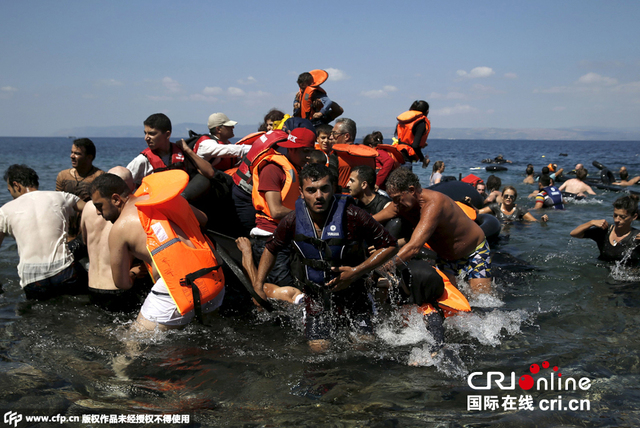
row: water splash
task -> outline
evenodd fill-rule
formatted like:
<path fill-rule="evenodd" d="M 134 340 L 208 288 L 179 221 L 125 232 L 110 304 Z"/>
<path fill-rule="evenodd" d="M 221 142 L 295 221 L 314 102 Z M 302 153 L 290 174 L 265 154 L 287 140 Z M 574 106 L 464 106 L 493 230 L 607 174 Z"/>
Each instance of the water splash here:
<path fill-rule="evenodd" d="M 515 335 L 520 333 L 520 327 L 529 317 L 528 312 L 522 309 L 511 311 L 502 311 L 495 308 L 493 311 L 485 314 L 471 312 L 469 313 L 460 313 L 445 320 L 445 327 L 454 329 L 467 334 L 477 340 L 484 345 L 489 345 L 495 347 L 501 344 L 500 340 L 504 337 L 503 330 L 509 335 Z"/>
<path fill-rule="evenodd" d="M 638 268 L 634 268 L 630 267 L 627 263 L 636 247 L 629 247 L 625 252 L 623 257 L 621 261 L 616 261 L 611 270 L 611 276 L 614 280 L 627 282 L 631 282 L 640 281 L 640 272 Z"/>

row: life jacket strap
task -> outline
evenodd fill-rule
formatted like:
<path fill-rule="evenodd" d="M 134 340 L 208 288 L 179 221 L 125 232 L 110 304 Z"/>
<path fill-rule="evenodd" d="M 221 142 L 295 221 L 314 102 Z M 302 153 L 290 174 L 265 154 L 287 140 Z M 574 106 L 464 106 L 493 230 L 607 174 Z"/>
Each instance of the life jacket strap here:
<path fill-rule="evenodd" d="M 207 268 L 203 268 L 190 274 L 186 275 L 184 279 L 179 282 L 183 286 L 189 286 L 192 291 L 194 306 L 195 317 L 198 322 L 202 324 L 203 323 L 202 316 L 202 307 L 201 303 L 200 292 L 196 284 L 195 285 L 195 280 L 215 270 L 219 269 L 222 265 L 218 265 L 211 267 Z"/>

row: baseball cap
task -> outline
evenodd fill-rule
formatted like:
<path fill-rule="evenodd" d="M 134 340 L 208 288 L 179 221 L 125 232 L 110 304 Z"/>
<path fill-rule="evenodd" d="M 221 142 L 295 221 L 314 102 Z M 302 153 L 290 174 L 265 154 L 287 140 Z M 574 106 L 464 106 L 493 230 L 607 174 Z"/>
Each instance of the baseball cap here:
<path fill-rule="evenodd" d="M 295 128 L 289 135 L 288 139 L 284 142 L 278 143 L 278 146 L 286 148 L 295 148 L 314 147 L 316 139 L 316 133 L 306 128 Z"/>
<path fill-rule="evenodd" d="M 211 129 L 215 128 L 219 126 L 235 126 L 238 122 L 230 120 L 224 113 L 214 113 L 209 116 L 208 121 L 208 128 Z"/>

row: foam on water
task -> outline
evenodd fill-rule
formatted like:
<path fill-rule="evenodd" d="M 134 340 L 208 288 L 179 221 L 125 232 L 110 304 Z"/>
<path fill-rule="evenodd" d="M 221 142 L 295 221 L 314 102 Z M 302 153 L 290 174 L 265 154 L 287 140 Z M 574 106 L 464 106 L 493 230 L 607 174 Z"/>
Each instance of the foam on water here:
<path fill-rule="evenodd" d="M 503 331 L 512 336 L 521 332 L 520 328 L 523 322 L 529 318 L 529 314 L 526 310 L 520 309 L 512 311 L 504 311 L 496 309 L 486 314 L 476 313 L 472 312 L 468 313 L 460 313 L 445 320 L 445 326 L 466 334 L 477 340 L 483 345 L 489 345 L 495 347 L 499 346 L 504 335 Z"/>

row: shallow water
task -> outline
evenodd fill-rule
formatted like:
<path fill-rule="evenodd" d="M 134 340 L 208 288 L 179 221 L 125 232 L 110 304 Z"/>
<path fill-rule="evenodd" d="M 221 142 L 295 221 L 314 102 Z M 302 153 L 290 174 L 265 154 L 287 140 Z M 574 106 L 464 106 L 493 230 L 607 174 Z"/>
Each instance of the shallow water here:
<path fill-rule="evenodd" d="M 611 202 L 621 194 L 596 190 L 598 196 L 586 201 L 568 202 L 566 212 L 549 212 L 549 224 L 516 224 L 506 227 L 500 244 L 494 250 L 495 294 L 470 300 L 474 312 L 446 319 L 447 350 L 432 358 L 428 345 L 432 339 L 417 315 L 381 314 L 374 343 L 355 343 L 351 337 L 338 335 L 330 352 L 321 356 L 310 353 L 304 340 L 299 309 L 284 309 L 277 315 L 253 313 L 242 318 L 219 318 L 212 326 L 190 325 L 186 330 L 140 337 L 127 330 L 135 314 L 109 314 L 89 305 L 86 296 L 66 297 L 43 303 L 26 302 L 17 282 L 17 245 L 8 237 L 0 248 L 0 279 L 5 291 L 0 297 L 0 413 L 11 411 L 26 415 L 153 415 L 162 414 L 189 415 L 189 423 L 138 423 L 147 426 L 517 426 L 639 426 L 640 316 L 640 272 L 599 263 L 594 242 L 569 238 L 570 229 L 593 218 L 612 218 Z M 515 184 L 519 193 L 518 203 L 531 206 L 525 197 L 534 187 L 521 184 L 526 163 L 532 162 L 538 169 L 552 161 L 569 170 L 579 161 L 595 174 L 591 161 L 598 160 L 614 171 L 623 163 L 633 173 L 640 173 L 640 143 L 630 142 L 454 141 L 430 141 L 431 160 L 445 160 L 447 175 L 474 173 L 486 180 L 488 173 L 470 168 L 484 167 L 479 160 L 501 154 L 514 161 L 506 172 L 497 173 L 504 184 Z M 69 166 L 70 139 L 58 138 L 0 138 L 0 171 L 16 161 L 34 167 L 41 177 L 41 190 L 53 190 L 57 172 Z M 473 390 L 467 382 L 469 373 L 497 371 L 508 376 L 530 374 L 529 366 L 547 361 L 565 378 L 589 378 L 592 386 L 586 391 L 549 391 L 501 390 L 494 384 L 490 390 Z M 94 139 L 99 150 L 96 165 L 104 169 L 117 164 L 125 164 L 144 147 L 143 139 Z M 506 395 L 532 395 L 536 410 L 468 410 L 468 396 L 497 396 L 501 402 Z M 565 406 L 570 398 L 589 400 L 591 410 L 542 410 L 537 406 L 544 399 L 555 399 L 562 394 Z M 16 154 L 15 146 L 30 148 L 30 156 Z M 416 171 L 426 183 L 430 174 L 418 167 Z M 0 193 L 0 205 L 10 200 L 8 192 Z M 533 376 L 549 377 L 551 367 Z M 92 426 L 100 424 L 77 422 L 68 426 Z"/>

